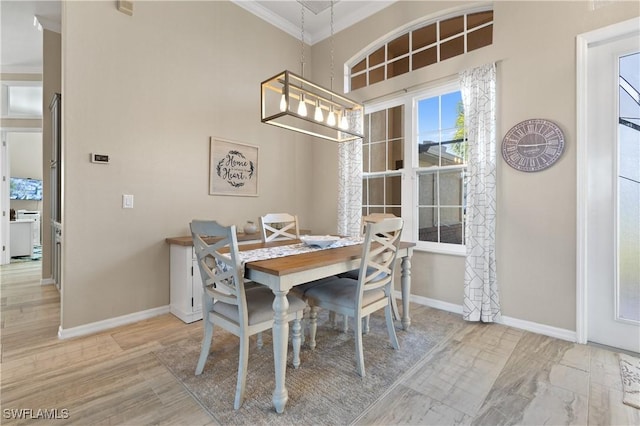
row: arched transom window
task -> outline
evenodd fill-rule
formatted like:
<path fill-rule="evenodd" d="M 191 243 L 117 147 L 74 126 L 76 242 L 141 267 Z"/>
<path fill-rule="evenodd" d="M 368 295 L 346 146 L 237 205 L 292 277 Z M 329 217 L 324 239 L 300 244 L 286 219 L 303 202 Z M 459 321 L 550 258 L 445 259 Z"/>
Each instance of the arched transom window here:
<path fill-rule="evenodd" d="M 462 54 L 492 44 L 493 36 L 493 10 L 475 11 L 444 19 L 426 22 L 368 51 L 361 60 L 349 68 L 350 91 L 371 85 Z"/>

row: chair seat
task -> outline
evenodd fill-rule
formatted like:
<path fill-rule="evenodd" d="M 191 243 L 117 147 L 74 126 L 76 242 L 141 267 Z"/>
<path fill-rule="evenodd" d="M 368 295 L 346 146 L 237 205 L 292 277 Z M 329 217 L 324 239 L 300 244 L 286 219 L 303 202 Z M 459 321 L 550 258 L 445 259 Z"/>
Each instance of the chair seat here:
<path fill-rule="evenodd" d="M 347 278 L 351 279 L 358 280 L 359 278 L 360 269 L 355 269 L 353 270 L 339 274 L 338 275 L 339 278 Z M 381 273 L 373 280 L 378 280 L 383 278 L 387 274 Z M 374 268 L 370 267 L 367 268 L 367 273 L 368 275 L 374 272 L 375 270 Z"/>
<path fill-rule="evenodd" d="M 339 278 L 335 277 L 309 289 L 305 294 L 308 299 L 312 299 L 319 302 L 323 302 L 338 306 L 342 306 L 346 308 L 353 308 L 356 302 L 358 281 L 348 278 Z M 385 298 L 385 292 L 381 289 L 377 289 L 363 292 L 363 307 Z"/>
<path fill-rule="evenodd" d="M 337 278 L 332 276 L 309 282 L 292 287 L 289 294 L 293 293 L 293 294 L 303 298 L 309 290 L 315 287 L 327 283 Z"/>
<path fill-rule="evenodd" d="M 272 320 L 274 315 L 273 306 L 274 294 L 268 287 L 255 287 L 250 290 L 245 292 L 247 303 L 248 325 L 253 325 L 262 322 Z M 235 322 L 239 322 L 239 312 L 237 306 L 218 301 L 213 306 L 213 312 L 221 315 Z M 307 304 L 297 296 L 289 294 L 287 297 L 289 304 L 289 312 L 295 312 L 303 310 Z"/>

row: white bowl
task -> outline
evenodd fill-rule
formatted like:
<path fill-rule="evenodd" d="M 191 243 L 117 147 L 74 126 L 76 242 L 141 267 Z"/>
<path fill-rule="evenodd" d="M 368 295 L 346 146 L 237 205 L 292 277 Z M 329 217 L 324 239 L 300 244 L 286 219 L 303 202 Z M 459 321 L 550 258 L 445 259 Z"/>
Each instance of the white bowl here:
<path fill-rule="evenodd" d="M 340 237 L 336 236 L 326 235 L 306 235 L 299 238 L 305 245 L 310 246 L 317 246 L 323 248 L 327 247 L 331 245 L 340 240 Z"/>

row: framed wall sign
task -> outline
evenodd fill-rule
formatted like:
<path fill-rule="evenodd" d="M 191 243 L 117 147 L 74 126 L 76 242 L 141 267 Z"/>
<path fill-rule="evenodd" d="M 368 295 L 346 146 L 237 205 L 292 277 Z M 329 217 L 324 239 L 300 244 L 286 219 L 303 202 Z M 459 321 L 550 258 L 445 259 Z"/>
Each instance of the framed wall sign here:
<path fill-rule="evenodd" d="M 210 137 L 210 180 L 209 191 L 210 195 L 254 196 L 258 196 L 258 147 L 213 137 Z"/>

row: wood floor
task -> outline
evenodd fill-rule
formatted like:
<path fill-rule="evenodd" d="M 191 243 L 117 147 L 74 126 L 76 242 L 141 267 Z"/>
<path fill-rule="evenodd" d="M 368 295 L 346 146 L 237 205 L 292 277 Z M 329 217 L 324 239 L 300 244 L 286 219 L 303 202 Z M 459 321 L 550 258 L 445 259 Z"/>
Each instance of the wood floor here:
<path fill-rule="evenodd" d="M 215 423 L 165 367 L 153 355 L 154 350 L 182 339 L 188 334 L 201 335 L 201 321 L 187 325 L 170 314 L 93 335 L 65 340 L 57 339 L 60 306 L 58 293 L 54 286 L 40 286 L 40 262 L 25 262 L 0 267 L 1 325 L 0 367 L 1 371 L 1 424 L 75 424 L 86 425 L 109 424 L 207 425 Z M 622 404 L 622 388 L 616 353 L 603 348 L 574 344 L 499 325 L 486 326 L 467 323 L 461 320 L 447 341 L 435 348 L 374 406 L 356 420 L 356 424 L 416 424 L 420 425 L 473 424 L 545 424 L 640 425 L 640 411 Z M 434 316 L 451 314 L 433 310 Z"/>

